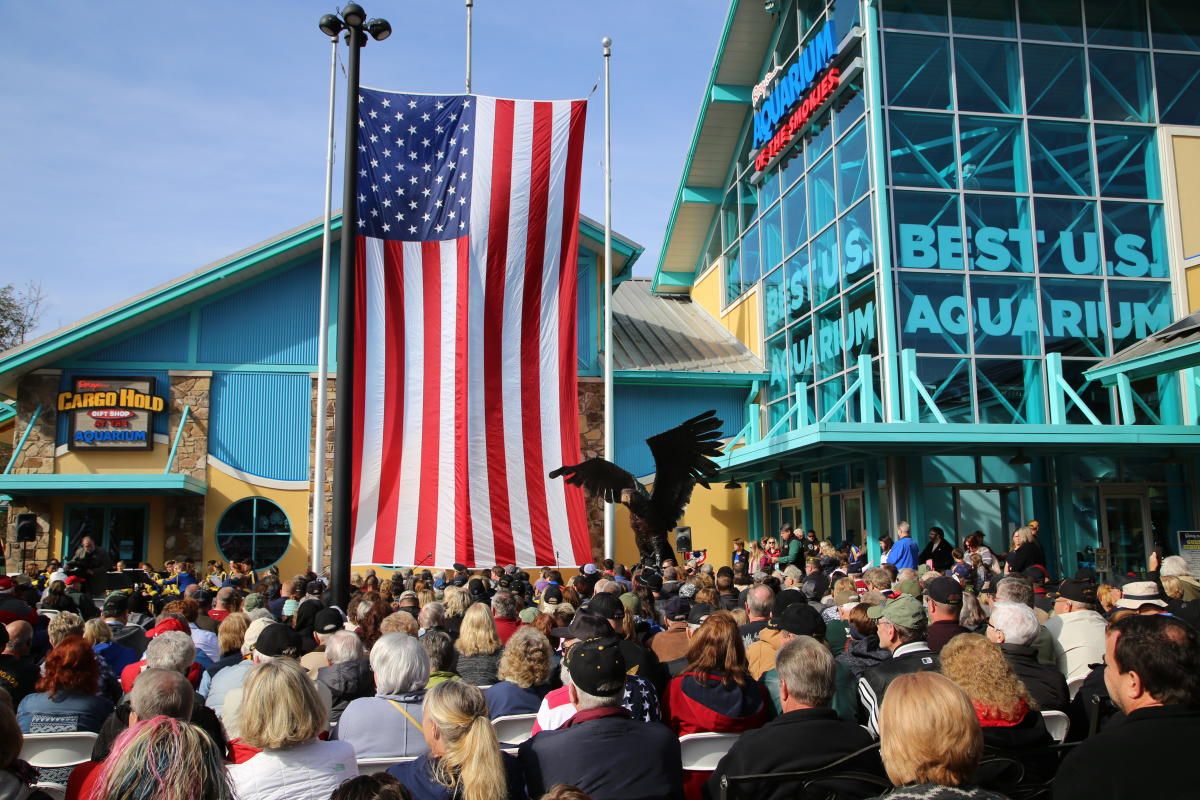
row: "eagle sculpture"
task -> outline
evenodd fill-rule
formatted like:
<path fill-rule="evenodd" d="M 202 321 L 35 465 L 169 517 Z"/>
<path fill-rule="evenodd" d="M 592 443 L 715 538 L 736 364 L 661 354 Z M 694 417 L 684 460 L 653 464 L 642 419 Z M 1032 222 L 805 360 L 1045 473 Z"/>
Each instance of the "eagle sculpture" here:
<path fill-rule="evenodd" d="M 610 503 L 619 502 L 627 506 L 642 564 L 660 568 L 665 560 L 675 558 L 667 533 L 677 525 L 697 483 L 707 488 L 719 469 L 713 459 L 721 454 L 722 421 L 710 410 L 683 422 L 680 426 L 646 439 L 656 464 L 653 494 L 649 493 L 632 474 L 603 458 L 591 458 L 579 464 L 561 467 L 549 473 L 550 478 L 562 477 L 570 485 L 578 486 Z"/>

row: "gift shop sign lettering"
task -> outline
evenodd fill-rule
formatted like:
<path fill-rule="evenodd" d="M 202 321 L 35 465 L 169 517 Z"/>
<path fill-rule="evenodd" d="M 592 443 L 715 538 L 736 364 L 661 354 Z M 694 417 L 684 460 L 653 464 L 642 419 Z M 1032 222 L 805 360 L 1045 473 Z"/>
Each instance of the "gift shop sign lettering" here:
<path fill-rule="evenodd" d="M 810 41 L 787 71 L 774 70 L 752 90 L 752 101 L 756 110 L 753 119 L 753 147 L 759 149 L 754 162 L 757 171 L 763 171 L 781 154 L 804 129 L 811 119 L 832 97 L 840 82 L 839 69 L 825 66 L 836 56 L 834 23 L 831 19 Z M 773 82 L 773 89 L 766 89 Z"/>

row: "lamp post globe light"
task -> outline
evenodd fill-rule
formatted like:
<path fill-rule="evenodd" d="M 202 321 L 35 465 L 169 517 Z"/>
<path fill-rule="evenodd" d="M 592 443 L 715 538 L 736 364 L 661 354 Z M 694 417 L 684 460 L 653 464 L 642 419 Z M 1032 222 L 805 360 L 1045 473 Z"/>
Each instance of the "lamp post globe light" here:
<path fill-rule="evenodd" d="M 335 413 L 335 438 L 330 573 L 333 601 L 339 608 L 346 609 L 350 594 L 351 517 L 353 373 L 355 272 L 354 268 L 356 219 L 355 178 L 358 166 L 357 161 L 358 96 L 360 85 L 360 52 L 369 37 L 381 41 L 389 37 L 393 29 L 386 20 L 378 18 L 369 19 L 361 6 L 351 3 L 342 8 L 340 14 L 326 14 L 320 18 L 318 27 L 326 36 L 333 38 L 344 32 L 348 50 L 344 151 L 344 190 L 343 194 L 337 332 L 337 399 Z"/>

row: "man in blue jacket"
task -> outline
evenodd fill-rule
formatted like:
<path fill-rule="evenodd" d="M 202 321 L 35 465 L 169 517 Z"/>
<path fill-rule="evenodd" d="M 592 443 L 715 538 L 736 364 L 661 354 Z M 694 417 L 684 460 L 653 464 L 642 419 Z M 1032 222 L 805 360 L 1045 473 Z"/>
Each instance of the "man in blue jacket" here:
<path fill-rule="evenodd" d="M 642 798 L 682 798 L 682 767 L 679 740 L 666 725 L 633 720 L 622 705 L 627 665 L 614 636 L 583 640 L 569 648 L 564 661 L 564 680 L 569 680 L 569 700 L 579 711 L 559 729 L 541 732 L 521 744 L 518 755 L 530 797 L 541 797 L 549 788 L 561 783 L 574 785 L 595 800 L 638 800 Z"/>
<path fill-rule="evenodd" d="M 907 568 L 912 569 L 917 569 L 919 551 L 917 545 L 911 538 L 911 529 L 908 522 L 902 521 L 897 527 L 897 540 L 888 554 L 888 563 L 894 566 L 898 570 Z"/>

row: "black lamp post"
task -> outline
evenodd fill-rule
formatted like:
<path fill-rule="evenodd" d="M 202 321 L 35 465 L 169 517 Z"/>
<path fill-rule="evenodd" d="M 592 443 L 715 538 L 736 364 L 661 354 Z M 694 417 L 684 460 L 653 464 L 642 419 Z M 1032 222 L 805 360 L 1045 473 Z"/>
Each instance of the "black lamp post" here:
<path fill-rule="evenodd" d="M 354 321 L 356 230 L 357 221 L 355 190 L 357 163 L 358 96 L 360 85 L 360 50 L 366 43 L 366 33 L 379 42 L 391 35 L 391 25 L 385 20 L 376 18 L 368 21 L 362 6 L 351 3 L 342 9 L 341 15 L 327 14 L 320 19 L 319 29 L 331 39 L 344 31 L 349 50 L 346 101 L 346 130 L 344 144 L 344 175 L 339 286 L 335 424 L 335 441 L 330 575 L 333 601 L 340 609 L 346 610 L 350 595 L 351 518 L 352 466 Z"/>

